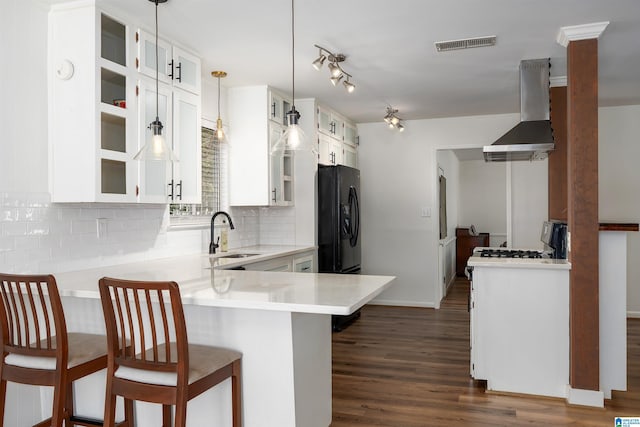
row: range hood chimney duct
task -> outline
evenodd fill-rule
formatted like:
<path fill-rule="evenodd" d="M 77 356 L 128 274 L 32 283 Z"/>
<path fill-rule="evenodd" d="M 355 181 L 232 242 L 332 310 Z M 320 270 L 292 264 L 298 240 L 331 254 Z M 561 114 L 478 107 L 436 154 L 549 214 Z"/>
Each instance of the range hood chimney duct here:
<path fill-rule="evenodd" d="M 483 147 L 484 161 L 540 160 L 546 158 L 550 151 L 554 151 L 554 142 L 550 119 L 549 87 L 550 73 L 549 75 L 550 65 L 549 59 L 522 60 L 520 64 L 520 88 L 521 122 L 492 144 Z"/>

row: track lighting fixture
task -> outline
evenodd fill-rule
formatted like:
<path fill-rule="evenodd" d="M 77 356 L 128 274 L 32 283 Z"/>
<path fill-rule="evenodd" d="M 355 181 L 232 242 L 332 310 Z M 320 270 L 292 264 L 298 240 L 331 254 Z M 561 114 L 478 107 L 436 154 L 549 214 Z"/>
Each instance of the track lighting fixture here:
<path fill-rule="evenodd" d="M 399 111 L 391 107 L 387 107 L 386 114 L 383 119 L 388 125 L 389 129 L 396 129 L 400 132 L 404 132 L 404 126 L 402 123 L 402 119 L 395 114 Z"/>
<path fill-rule="evenodd" d="M 345 61 L 346 56 L 342 54 L 334 54 L 328 50 L 318 45 L 313 45 L 319 49 L 319 57 L 313 61 L 312 65 L 316 70 L 320 70 L 326 59 L 329 60 L 328 67 L 330 74 L 330 81 L 335 87 L 342 79 L 346 77 L 346 79 L 343 84 L 348 93 L 352 93 L 355 89 L 355 85 L 350 81 L 351 75 L 343 70 L 340 63 Z"/>

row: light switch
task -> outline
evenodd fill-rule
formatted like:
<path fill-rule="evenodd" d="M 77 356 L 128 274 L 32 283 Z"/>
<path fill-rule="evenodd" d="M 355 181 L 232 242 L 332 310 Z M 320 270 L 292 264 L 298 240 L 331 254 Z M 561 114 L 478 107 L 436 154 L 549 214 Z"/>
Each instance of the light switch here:
<path fill-rule="evenodd" d="M 422 207 L 421 212 L 421 216 L 424 217 L 431 217 L 431 208 L 429 207 Z"/>

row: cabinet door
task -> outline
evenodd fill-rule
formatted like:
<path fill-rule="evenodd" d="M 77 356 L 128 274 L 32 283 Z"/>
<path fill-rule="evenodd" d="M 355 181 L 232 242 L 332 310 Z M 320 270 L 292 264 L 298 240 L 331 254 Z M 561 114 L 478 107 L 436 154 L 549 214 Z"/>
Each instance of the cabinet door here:
<path fill-rule="evenodd" d="M 269 93 L 269 119 L 274 121 L 279 124 L 286 126 L 288 125 L 287 118 L 287 112 L 291 110 L 292 104 L 290 100 L 281 95 L 270 90 Z"/>
<path fill-rule="evenodd" d="M 176 89 L 173 92 L 173 150 L 180 161 L 172 163 L 173 174 L 174 196 L 172 202 L 177 203 L 184 203 L 197 204 L 201 203 L 201 129 L 200 98 L 193 94 Z"/>
<path fill-rule="evenodd" d="M 201 90 L 201 70 L 200 59 L 196 56 L 174 46 L 172 52 L 172 63 L 170 63 L 170 74 L 173 80 L 173 85 L 181 89 L 186 90 L 195 94 L 200 94 Z"/>
<path fill-rule="evenodd" d="M 343 140 L 344 134 L 344 120 L 341 116 L 334 114 L 332 114 L 331 120 L 332 132 L 333 136 L 337 139 L 341 141 Z"/>
<path fill-rule="evenodd" d="M 293 264 L 293 272 L 306 272 L 310 273 L 313 272 L 313 263 L 314 259 L 313 255 L 306 255 L 294 257 Z"/>
<path fill-rule="evenodd" d="M 317 110 L 318 118 L 318 128 L 319 132 L 328 135 L 333 135 L 333 125 L 330 111 L 319 106 Z"/>
<path fill-rule="evenodd" d="M 348 144 L 343 144 L 343 153 L 342 164 L 353 168 L 357 168 L 357 151 L 356 147 Z"/>
<path fill-rule="evenodd" d="M 137 68 L 139 72 L 154 79 L 156 78 L 156 60 L 155 35 L 146 32 L 142 30 L 138 30 L 137 35 L 137 47 L 138 51 L 137 64 Z M 171 61 L 172 49 L 169 43 L 159 38 L 158 43 L 158 80 L 165 83 L 170 83 L 171 79 L 169 76 L 169 65 Z"/>
<path fill-rule="evenodd" d="M 357 145 L 357 130 L 356 126 L 350 123 L 345 121 L 344 124 L 344 142 L 354 146 Z"/>
<path fill-rule="evenodd" d="M 334 157 L 331 150 L 332 146 L 331 138 L 326 135 L 320 134 L 318 137 L 318 152 L 319 150 L 318 159 L 318 163 L 324 165 L 333 165 Z"/>
<path fill-rule="evenodd" d="M 280 152 L 276 153 L 270 155 L 270 205 L 274 205 L 287 206 L 292 205 L 293 201 L 293 153 L 286 151 L 284 153 Z M 283 127 L 276 123 L 271 122 L 269 125 L 269 133 L 270 147 L 274 146 L 282 135 L 284 131 Z"/>
<path fill-rule="evenodd" d="M 332 138 L 331 139 L 331 145 L 330 151 L 331 149 L 331 155 L 333 159 L 333 164 L 337 165 L 338 164 L 343 164 L 343 144 L 339 141 Z"/>
<path fill-rule="evenodd" d="M 171 165 L 161 161 L 147 161 L 140 162 L 139 177 L 139 201 L 149 203 L 167 203 L 169 194 L 167 184 L 170 180 Z M 155 81 L 145 79 L 138 82 L 138 118 L 139 122 L 138 149 L 142 148 L 144 144 L 152 138 L 152 132 L 148 125 L 156 119 L 156 96 Z M 168 146 L 172 146 L 172 93 L 170 87 L 165 84 L 160 84 L 158 94 L 158 115 L 163 125 L 163 133 Z"/>
<path fill-rule="evenodd" d="M 285 271 L 292 272 L 292 264 L 293 264 L 291 256 L 285 256 L 283 257 L 275 258 L 270 260 L 253 263 L 244 265 L 246 270 L 255 271 Z"/>

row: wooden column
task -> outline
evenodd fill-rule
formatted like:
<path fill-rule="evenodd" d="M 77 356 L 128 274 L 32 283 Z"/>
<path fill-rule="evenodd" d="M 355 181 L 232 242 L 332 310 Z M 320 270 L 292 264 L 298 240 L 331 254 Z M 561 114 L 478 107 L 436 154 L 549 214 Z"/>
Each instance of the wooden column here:
<path fill-rule="evenodd" d="M 550 112 L 551 125 L 553 130 L 555 149 L 549 154 L 548 163 L 548 220 L 556 220 L 567 221 L 568 217 L 568 204 L 567 187 L 568 183 L 567 170 L 568 165 L 567 154 L 567 89 L 565 85 L 560 87 L 551 87 L 550 92 L 551 114 Z"/>
<path fill-rule="evenodd" d="M 567 104 L 568 134 L 568 224 L 571 235 L 570 258 L 572 265 L 570 273 L 570 384 L 573 389 L 599 390 L 599 297 L 598 293 L 599 277 L 598 261 L 599 257 L 598 184 L 598 70 L 597 39 L 570 41 L 567 48 L 568 94 Z"/>

